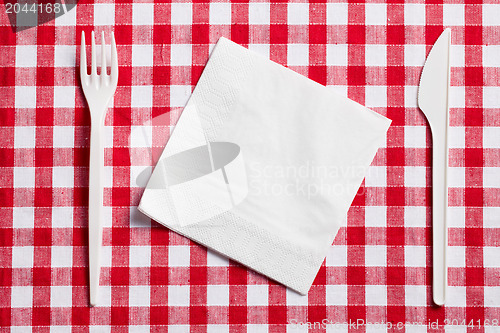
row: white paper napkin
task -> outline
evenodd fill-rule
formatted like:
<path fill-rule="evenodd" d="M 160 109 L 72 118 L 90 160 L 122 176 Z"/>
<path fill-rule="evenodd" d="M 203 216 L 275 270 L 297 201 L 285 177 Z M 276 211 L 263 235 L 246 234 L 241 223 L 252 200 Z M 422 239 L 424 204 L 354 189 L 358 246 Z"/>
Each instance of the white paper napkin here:
<path fill-rule="evenodd" d="M 200 79 L 179 120 L 151 177 L 141 199 L 139 210 L 158 222 L 179 233 L 259 272 L 303 294 L 307 293 L 339 228 L 345 220 L 348 209 L 378 148 L 384 144 L 390 120 L 282 66 L 260 56 L 222 37 L 215 47 Z"/>

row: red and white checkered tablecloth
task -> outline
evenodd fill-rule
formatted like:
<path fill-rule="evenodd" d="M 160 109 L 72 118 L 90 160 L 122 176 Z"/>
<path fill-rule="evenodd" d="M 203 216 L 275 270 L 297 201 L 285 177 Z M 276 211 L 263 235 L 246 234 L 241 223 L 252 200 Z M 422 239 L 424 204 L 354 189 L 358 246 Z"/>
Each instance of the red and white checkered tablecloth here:
<path fill-rule="evenodd" d="M 412 0 L 403 1 L 295 2 L 200 2 L 81 0 L 74 10 L 43 25 L 14 33 L 3 9 L 0 14 L 0 332 L 26 332 L 107 331 L 162 332 L 168 327 L 172 332 L 293 332 L 316 331 L 383 332 L 387 331 L 434 332 L 437 323 L 441 332 L 499 332 L 500 324 L 500 7 L 495 0 L 430 1 Z M 347 96 L 392 119 L 385 147 L 380 149 L 347 215 L 347 226 L 341 229 L 307 297 L 299 296 L 276 283 L 206 249 L 144 217 L 136 210 L 146 180 L 205 65 L 210 49 L 222 35 Z M 89 114 L 75 69 L 81 31 L 115 31 L 120 64 L 118 88 L 106 118 L 105 178 L 105 222 L 99 307 L 89 308 L 87 233 Z M 446 26 L 452 29 L 452 53 L 449 206 L 449 287 L 446 307 L 432 306 L 431 281 L 431 134 L 417 104 L 419 75 L 430 47 Z"/>

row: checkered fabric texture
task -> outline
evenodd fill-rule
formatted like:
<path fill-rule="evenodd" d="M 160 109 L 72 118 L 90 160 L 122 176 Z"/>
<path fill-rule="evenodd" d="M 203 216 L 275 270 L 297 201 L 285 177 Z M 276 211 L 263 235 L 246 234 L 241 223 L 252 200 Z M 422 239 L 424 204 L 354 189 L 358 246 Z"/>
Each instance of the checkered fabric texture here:
<path fill-rule="evenodd" d="M 499 332 L 500 310 L 500 6 L 493 1 L 431 1 L 427 4 L 420 0 L 335 3 L 315 2 L 150 2 L 146 0 L 81 0 L 75 9 L 44 25 L 14 33 L 3 9 L 0 15 L 0 332 L 132 331 L 183 332 L 298 332 L 313 331 L 376 332 L 397 331 L 420 332 Z M 393 119 L 385 145 L 377 154 L 347 216 L 346 227 L 341 228 L 307 297 L 297 295 L 284 287 L 173 232 L 140 214 L 136 209 L 143 187 L 204 67 L 211 49 L 222 35 Z M 87 227 L 89 132 L 90 118 L 76 69 L 81 31 L 115 32 L 120 63 L 118 88 L 106 117 L 103 257 L 99 307 L 89 308 Z M 427 123 L 417 105 L 418 83 L 424 60 L 435 40 L 446 27 L 452 28 L 449 197 L 449 289 L 445 308 L 432 306 L 431 189 L 431 137 Z"/>

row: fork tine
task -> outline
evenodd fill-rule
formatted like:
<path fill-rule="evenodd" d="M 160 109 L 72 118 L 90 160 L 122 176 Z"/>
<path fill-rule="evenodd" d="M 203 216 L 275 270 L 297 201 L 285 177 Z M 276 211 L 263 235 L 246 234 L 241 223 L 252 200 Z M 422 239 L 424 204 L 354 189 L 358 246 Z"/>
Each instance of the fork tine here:
<path fill-rule="evenodd" d="M 92 47 L 91 50 L 91 76 L 94 81 L 97 77 L 97 69 L 96 52 L 97 52 L 96 48 L 94 31 L 92 31 L 91 36 L 91 43 Z"/>
<path fill-rule="evenodd" d="M 85 36 L 84 31 L 82 31 L 81 38 L 81 44 L 80 63 L 80 74 L 81 80 L 82 82 L 86 81 L 87 77 L 87 68 L 86 55 L 85 40 Z"/>
<path fill-rule="evenodd" d="M 111 83 L 116 86 L 118 79 L 118 68 L 117 49 L 114 34 L 112 31 L 111 36 Z"/>
<path fill-rule="evenodd" d="M 102 31 L 101 36 L 101 76 L 103 80 L 104 80 L 107 75 L 107 71 L 106 52 L 106 47 L 104 35 L 104 31 Z"/>

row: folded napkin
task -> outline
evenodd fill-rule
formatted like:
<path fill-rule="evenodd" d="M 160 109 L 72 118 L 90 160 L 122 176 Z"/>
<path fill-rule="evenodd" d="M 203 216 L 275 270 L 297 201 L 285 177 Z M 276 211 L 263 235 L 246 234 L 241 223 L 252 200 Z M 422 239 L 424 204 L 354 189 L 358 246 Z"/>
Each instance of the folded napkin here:
<path fill-rule="evenodd" d="M 339 228 L 345 220 L 348 209 L 378 148 L 384 144 L 390 120 L 282 66 L 260 56 L 224 38 L 220 38 L 157 164 L 140 201 L 139 210 L 156 221 L 179 233 L 267 276 L 302 294 L 307 293 Z"/>

